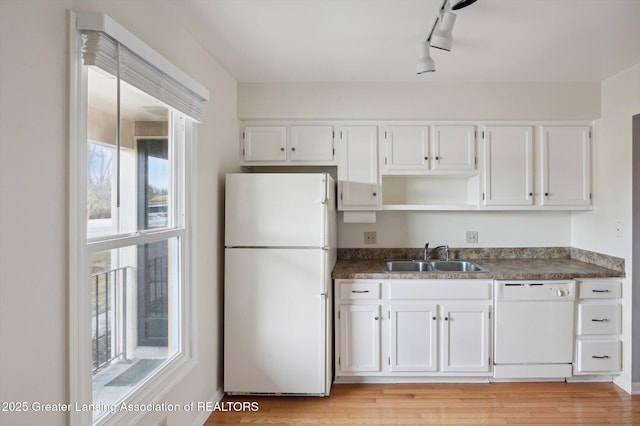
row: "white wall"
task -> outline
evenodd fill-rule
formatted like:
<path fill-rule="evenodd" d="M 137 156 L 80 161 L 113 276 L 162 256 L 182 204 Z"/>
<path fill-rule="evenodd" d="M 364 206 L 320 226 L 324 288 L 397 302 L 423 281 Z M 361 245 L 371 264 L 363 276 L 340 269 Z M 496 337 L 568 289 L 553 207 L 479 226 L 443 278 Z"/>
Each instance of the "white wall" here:
<path fill-rule="evenodd" d="M 238 116 L 243 119 L 288 119 L 453 120 L 594 120 L 600 117 L 600 85 L 596 83 L 508 83 L 306 83 L 279 84 L 271 83 L 241 83 L 238 87 Z M 465 230 L 479 231 L 479 244 L 473 247 L 498 246 L 512 247 L 525 246 L 568 246 L 570 242 L 571 215 L 566 212 L 393 212 L 377 213 L 376 224 L 346 224 L 339 222 L 339 247 L 422 247 L 427 240 L 433 244 L 448 244 L 455 247 L 464 247 Z M 377 231 L 377 244 L 364 246 L 363 231 Z"/>
<path fill-rule="evenodd" d="M 604 253 L 626 259 L 626 278 L 624 282 L 624 318 L 625 360 L 621 382 L 624 387 L 629 388 L 631 380 L 631 337 L 632 311 L 631 307 L 632 281 L 632 171 L 632 115 L 640 113 L 640 63 L 602 82 L 602 117 L 597 124 L 593 159 L 594 165 L 593 175 L 594 185 L 594 210 L 589 212 L 573 213 L 571 237 L 572 246 Z M 622 223 L 623 237 L 617 237 L 616 222 Z M 634 377 L 635 381 L 640 382 L 640 377 Z"/>
<path fill-rule="evenodd" d="M 68 240 L 68 199 L 67 78 L 67 9 L 104 11 L 211 91 L 211 99 L 206 108 L 204 122 L 199 128 L 197 189 L 194 195 L 197 201 L 195 243 L 196 251 L 197 333 L 198 365 L 162 399 L 174 403 L 209 400 L 222 384 L 221 311 L 222 307 L 223 177 L 225 172 L 237 170 L 236 81 L 191 38 L 156 1 L 51 0 L 42 1 L 0 0 L 0 376 L 0 401 L 36 401 L 52 403 L 68 402 L 67 339 L 67 293 L 68 283 L 67 256 Z M 67 425 L 67 413 L 29 413 L 23 414 L 0 413 L 0 424 Z M 191 424 L 198 413 L 169 413 L 169 425 Z M 142 420 L 142 424 L 156 425 L 162 413 L 150 413 Z"/>

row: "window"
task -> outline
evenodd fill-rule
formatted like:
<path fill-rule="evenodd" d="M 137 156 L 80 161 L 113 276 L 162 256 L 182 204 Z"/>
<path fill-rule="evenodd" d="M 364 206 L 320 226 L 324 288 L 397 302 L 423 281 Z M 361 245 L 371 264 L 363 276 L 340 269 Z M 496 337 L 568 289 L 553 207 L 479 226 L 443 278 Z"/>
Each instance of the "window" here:
<path fill-rule="evenodd" d="M 91 336 L 71 343 L 70 367 L 72 376 L 72 402 L 91 405 L 90 413 L 72 414 L 72 423 L 121 423 L 128 414 L 112 409 L 121 402 L 149 403 L 175 375 L 191 358 L 190 325 L 189 194 L 192 185 L 186 170 L 192 170 L 190 153 L 194 135 L 194 118 L 200 115 L 205 97 L 195 94 L 201 87 L 190 90 L 170 76 L 177 71 L 128 32 L 117 26 L 118 34 L 143 49 L 142 53 L 132 51 L 100 29 L 74 33 L 77 65 L 71 76 L 77 84 L 76 136 L 71 145 L 73 190 L 76 209 L 72 214 L 72 241 L 78 241 L 71 251 L 71 263 L 76 282 L 71 291 L 70 336 Z M 108 29 L 114 27 L 108 17 L 98 14 Z M 145 54 L 167 69 L 163 70 L 144 58 Z M 79 15 L 78 30 L 83 21 Z"/>

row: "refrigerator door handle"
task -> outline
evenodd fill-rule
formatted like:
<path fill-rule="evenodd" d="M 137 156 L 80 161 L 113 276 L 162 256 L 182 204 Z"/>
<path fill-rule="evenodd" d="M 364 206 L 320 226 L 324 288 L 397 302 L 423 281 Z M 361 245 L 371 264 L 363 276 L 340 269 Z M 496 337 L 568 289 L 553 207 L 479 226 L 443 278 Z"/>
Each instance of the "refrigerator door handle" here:
<path fill-rule="evenodd" d="M 323 188 L 323 198 L 321 202 L 321 204 L 327 204 L 328 200 L 328 188 L 326 176 L 323 180 L 322 178 Z"/>

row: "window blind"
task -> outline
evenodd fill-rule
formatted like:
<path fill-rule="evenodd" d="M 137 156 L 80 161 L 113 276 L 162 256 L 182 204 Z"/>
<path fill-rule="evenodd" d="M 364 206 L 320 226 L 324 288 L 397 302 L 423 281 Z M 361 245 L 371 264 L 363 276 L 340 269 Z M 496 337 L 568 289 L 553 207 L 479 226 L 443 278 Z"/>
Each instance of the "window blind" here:
<path fill-rule="evenodd" d="M 83 64 L 89 66 L 96 66 L 113 75 L 118 75 L 118 63 L 120 67 L 119 71 L 120 79 L 150 95 L 171 107 L 187 115 L 197 121 L 201 122 L 204 108 L 205 99 L 142 58 L 110 36 L 100 31 L 82 31 L 83 44 L 82 49 Z"/>

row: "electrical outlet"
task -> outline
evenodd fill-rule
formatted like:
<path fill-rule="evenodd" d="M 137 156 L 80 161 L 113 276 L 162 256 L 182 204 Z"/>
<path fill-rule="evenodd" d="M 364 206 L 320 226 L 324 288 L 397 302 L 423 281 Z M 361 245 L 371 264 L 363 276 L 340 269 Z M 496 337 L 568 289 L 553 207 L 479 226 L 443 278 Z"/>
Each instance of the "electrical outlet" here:
<path fill-rule="evenodd" d="M 369 232 L 364 232 L 364 243 L 367 244 L 376 244 L 377 242 L 377 238 L 376 233 L 375 231 L 371 231 Z"/>
<path fill-rule="evenodd" d="M 617 238 L 623 238 L 623 226 L 622 222 L 616 222 L 616 234 Z"/>
<path fill-rule="evenodd" d="M 466 243 L 473 244 L 477 244 L 478 242 L 478 232 L 476 231 L 466 231 Z"/>

